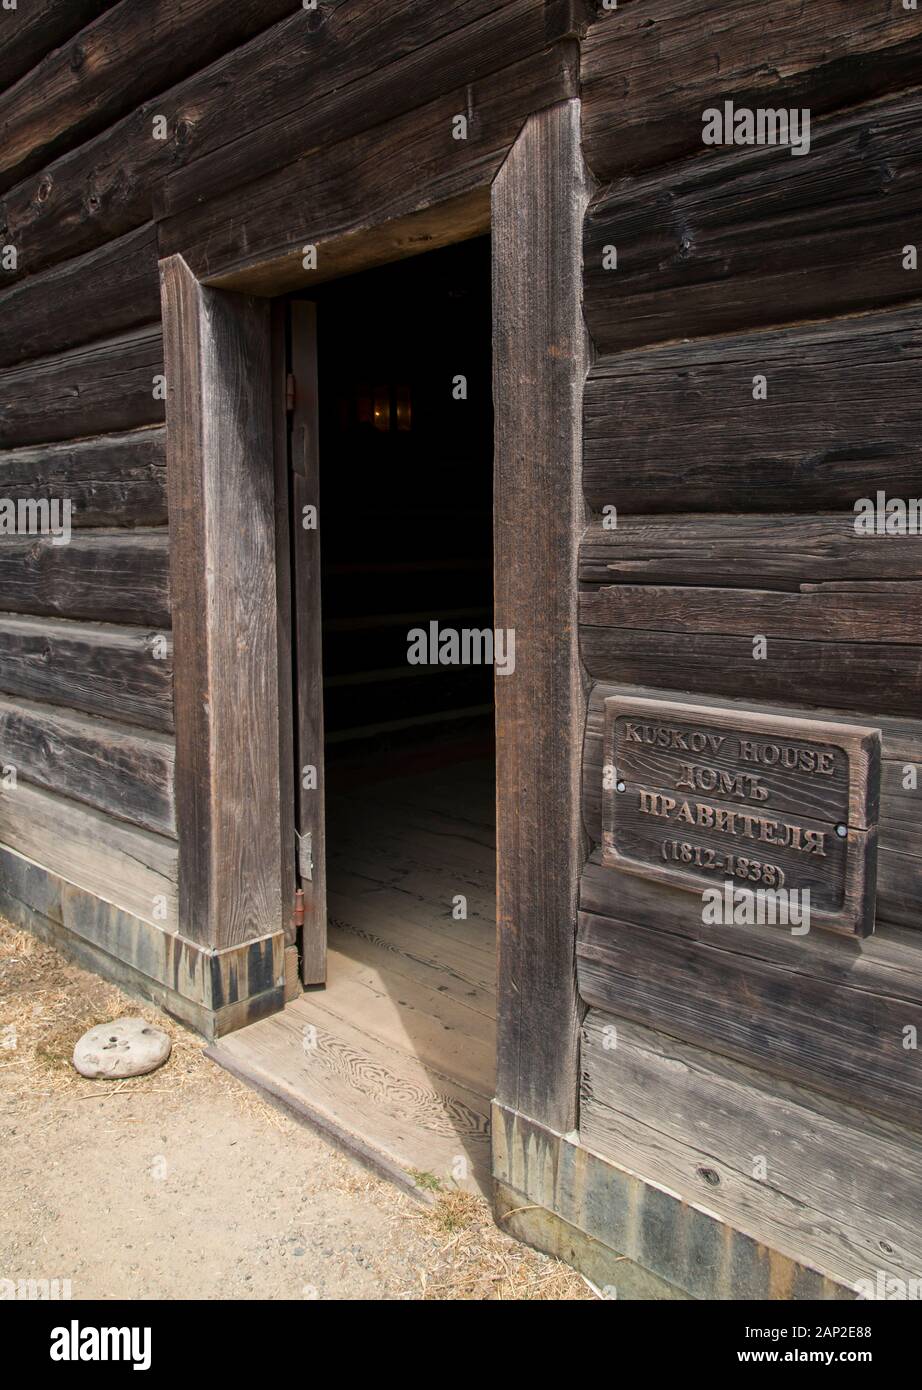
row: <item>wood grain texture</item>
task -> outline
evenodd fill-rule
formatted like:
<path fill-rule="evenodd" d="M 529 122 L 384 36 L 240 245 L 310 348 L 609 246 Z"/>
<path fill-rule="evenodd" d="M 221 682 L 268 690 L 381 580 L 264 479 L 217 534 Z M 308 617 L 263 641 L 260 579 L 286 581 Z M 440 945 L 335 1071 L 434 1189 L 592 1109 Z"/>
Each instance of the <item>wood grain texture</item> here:
<path fill-rule="evenodd" d="M 0 788 L 0 842 L 71 883 L 165 931 L 176 932 L 176 870 L 177 848 L 175 841 L 123 823 L 93 809 L 20 781 L 15 789 Z"/>
<path fill-rule="evenodd" d="M 183 934 L 220 948 L 283 930 L 280 872 L 278 685 L 270 309 L 266 303 L 202 288 L 179 256 L 161 263 L 168 386 L 167 469 L 171 535 L 171 580 L 176 658 L 175 707 L 177 750 L 176 802 L 180 844 L 180 918 Z"/>
<path fill-rule="evenodd" d="M 148 224 L 93 251 L 18 282 L 0 293 L 0 317 L 5 329 L 0 341 L 0 367 L 60 352 L 93 340 L 116 334 L 140 324 L 150 324 L 159 318 L 159 292 L 157 236 L 154 224 Z"/>
<path fill-rule="evenodd" d="M 174 741 L 169 735 L 140 731 L 130 726 L 87 717 L 59 707 L 0 698 L 0 761 L 27 782 L 87 804 L 113 817 L 164 835 L 175 836 L 173 793 Z"/>
<path fill-rule="evenodd" d="M 537 1219 L 519 1230 L 543 1248 L 543 1209 L 557 1214 L 574 1228 L 622 1256 L 617 1268 L 606 1275 L 594 1260 L 585 1270 L 589 1278 L 611 1281 L 616 1290 L 624 1290 L 624 1261 L 632 1261 L 667 1284 L 634 1291 L 634 1271 L 629 1268 L 626 1278 L 628 1297 L 663 1299 L 671 1286 L 698 1300 L 853 1300 L 854 1289 L 827 1276 L 801 1258 L 786 1256 L 726 1221 L 708 1203 L 684 1201 L 676 1192 L 598 1154 L 573 1135 L 558 1135 L 499 1105 L 493 1105 L 493 1173 L 501 1184 L 510 1183 L 517 1193 L 516 1204 Z M 554 1242 L 550 1250 L 584 1268 L 584 1246 L 570 1234 L 562 1248 Z M 503 1197 L 498 1214 L 509 1210 L 509 1202 Z"/>
<path fill-rule="evenodd" d="M 60 355 L 43 358 L 0 374 L 0 448 L 45 443 L 160 423 L 164 416 L 163 400 L 154 399 L 155 377 L 163 372 L 162 336 L 158 325 L 115 337 Z"/>
<path fill-rule="evenodd" d="M 163 185 L 161 212 L 171 214 L 218 197 L 251 178 L 253 170 L 272 172 L 305 155 L 403 115 L 512 66 L 584 27 L 586 6 L 575 0 L 469 0 L 461 7 L 449 0 L 394 0 L 384 9 L 373 0 L 352 0 L 347 4 L 323 5 L 314 16 L 295 16 L 279 28 L 275 47 L 262 46 L 258 61 L 250 62 L 235 110 L 233 139 L 224 138 L 170 175 Z M 454 109 L 469 114 L 476 126 L 477 102 L 471 98 Z M 312 74 L 309 87 L 303 80 L 304 64 Z"/>
<path fill-rule="evenodd" d="M 581 1056 L 581 1141 L 598 1153 L 693 1202 L 699 1202 L 775 1250 L 802 1259 L 848 1283 L 874 1276 L 879 1268 L 899 1277 L 918 1267 L 922 1252 L 916 1216 L 918 1183 L 922 1177 L 922 1146 L 917 1135 L 819 1095 L 654 1031 L 591 1008 L 585 1020 Z"/>
<path fill-rule="evenodd" d="M 157 527 L 166 525 L 165 431 L 162 426 L 68 442 L 21 448 L 0 453 L 0 497 L 15 502 L 30 499 L 71 503 L 71 527 Z"/>
<path fill-rule="evenodd" d="M 188 74 L 205 68 L 218 56 L 291 13 L 293 0 L 239 0 L 230 8 L 221 0 L 122 0 L 46 55 L 19 83 L 0 96 L 0 187 L 5 187 L 40 167 L 58 152 L 72 147 L 105 127 L 149 97 L 170 88 Z"/>
<path fill-rule="evenodd" d="M 630 516 L 619 518 L 615 529 L 605 529 L 602 521 L 594 521 L 583 536 L 580 555 L 580 579 L 586 583 L 640 582 L 658 584 L 694 584 L 796 590 L 803 584 L 866 580 L 915 580 L 919 578 L 919 537 L 915 535 L 868 535 L 856 533 L 855 514 L 693 514 L 665 517 Z"/>
<path fill-rule="evenodd" d="M 755 659 L 752 636 L 693 634 L 633 628 L 582 627 L 581 652 L 586 669 L 595 679 L 698 694 L 790 703 L 795 698 L 801 707 L 821 706 L 911 716 L 918 714 L 920 683 L 922 679 L 922 647 L 901 644 L 769 638 L 764 659 Z"/>
<path fill-rule="evenodd" d="M 663 171 L 610 185 L 590 209 L 585 225 L 586 317 L 594 342 L 607 352 L 675 339 L 885 307 L 918 295 L 918 272 L 903 269 L 903 252 L 922 211 L 922 136 L 919 132 L 917 96 L 912 93 L 858 108 L 814 125 L 809 156 L 792 157 L 789 147 L 739 149 L 666 167 Z M 603 247 L 617 246 L 618 270 L 603 269 Z"/>
<path fill-rule="evenodd" d="M 134 625 L 152 624 L 170 627 L 169 581 L 169 543 L 166 529 L 123 531 L 110 528 L 102 530 L 76 530 L 66 544 L 56 544 L 53 536 L 0 536 L 0 587 L 5 605 L 18 613 L 115 622 Z"/>
<path fill-rule="evenodd" d="M 0 88 L 9 87 L 19 78 L 37 65 L 41 59 L 114 4 L 117 0 L 69 0 L 66 5 L 57 0 L 29 0 L 28 4 L 20 2 L 15 10 L 3 9 L 0 13 Z"/>
<path fill-rule="evenodd" d="M 848 510 L 880 489 L 897 498 L 922 496 L 922 412 L 915 387 L 922 350 L 922 321 L 915 307 L 806 325 L 725 336 L 598 359 L 586 385 L 584 481 L 588 503 L 597 510 L 610 503 L 623 512 L 751 512 Z M 753 376 L 767 376 L 768 399 L 753 400 Z"/>
<path fill-rule="evenodd" d="M 851 717 L 845 711 L 827 709 L 811 710 L 809 715 L 836 721 L 854 718 L 882 729 L 881 796 L 878 841 L 877 923 L 892 923 L 919 930 L 918 894 L 922 892 L 922 790 L 906 788 L 907 773 L 914 767 L 917 786 L 922 788 L 922 725 L 918 720 L 896 718 L 864 710 Z M 602 836 L 601 808 L 603 776 L 604 701 L 611 695 L 623 694 L 639 698 L 663 698 L 665 691 L 599 683 L 590 692 L 583 755 L 583 822 L 591 844 L 600 845 Z M 607 880 L 603 874 L 599 884 L 609 883 L 607 906 L 598 906 L 601 912 L 630 918 L 635 909 L 641 921 L 657 922 L 657 901 L 636 896 L 624 876 L 613 872 Z M 793 713 L 791 706 L 717 699 L 698 694 L 695 702 L 714 708 L 783 715 Z"/>
<path fill-rule="evenodd" d="M 745 588 L 712 588 L 704 586 L 614 584 L 579 593 L 580 624 L 596 627 L 655 629 L 664 632 L 752 636 L 757 633 L 775 638 L 922 645 L 922 585 L 916 580 L 804 584 L 797 593 Z"/>
<path fill-rule="evenodd" d="M 304 923 L 301 936 L 301 978 L 304 985 L 321 984 L 326 978 L 327 926 L 327 861 L 325 816 L 324 691 L 321 597 L 320 422 L 316 304 L 297 300 L 291 304 L 291 362 L 296 390 L 291 420 L 292 588 L 291 597 L 294 621 L 296 699 L 297 707 L 297 828 L 303 853 L 298 856 L 299 884 L 304 894 Z M 304 768 L 314 768 L 313 786 L 305 786 Z M 317 519 L 311 528 L 303 524 L 311 508 Z"/>
<path fill-rule="evenodd" d="M 495 581 L 495 624 L 516 630 L 516 675 L 495 682 L 497 731 L 498 816 L 497 833 L 498 879 L 499 1021 L 497 1097 L 504 1103 L 564 1132 L 575 1124 L 579 1006 L 573 986 L 573 922 L 582 845 L 578 806 L 579 737 L 584 701 L 575 633 L 575 581 L 578 538 L 584 514 L 580 488 L 582 389 L 588 361 L 580 307 L 579 233 L 589 191 L 579 149 L 579 103 L 567 102 L 530 118 L 493 185 L 495 470 L 494 543 L 497 557 L 515 555 L 515 563 L 498 563 Z"/>
<path fill-rule="evenodd" d="M 821 977 L 813 957 L 817 932 L 797 939 L 762 928 L 701 926 L 699 905 L 696 937 L 582 913 L 577 951 L 580 995 L 593 1006 L 653 1028 L 668 1029 L 670 1034 L 826 1093 L 918 1130 L 922 1084 L 915 1052 L 904 1047 L 905 1027 L 922 1027 L 918 952 L 908 990 L 895 997 L 872 978 L 882 972 L 890 987 L 890 971 L 859 973 L 851 956 L 842 960 L 839 981 Z M 772 959 L 762 940 L 790 949 Z M 851 944 L 837 937 L 832 944 L 847 950 Z"/>
<path fill-rule="evenodd" d="M 516 41 L 523 52 L 525 32 L 543 34 L 540 47 L 573 30 L 576 4 L 527 0 L 527 12 L 519 0 L 466 0 L 463 11 L 448 0 L 403 0 L 384 9 L 374 0 L 343 6 L 355 43 L 342 69 L 329 59 L 330 50 L 345 43 L 330 4 L 315 12 L 296 7 L 290 19 L 252 40 L 170 90 L 152 98 L 91 140 L 52 161 L 43 172 L 27 177 L 0 197 L 0 239 L 21 249 L 19 275 L 29 274 L 121 235 L 150 219 L 153 190 L 170 174 L 193 160 L 204 160 L 228 144 L 228 92 L 233 93 L 235 135 L 275 123 L 256 167 L 269 168 L 291 108 L 301 107 L 309 126 L 313 106 L 339 88 L 351 110 L 357 110 L 349 84 L 380 69 L 384 52 L 406 55 L 445 34 L 446 25 L 503 9 L 510 11 L 507 45 Z M 413 80 L 408 83 L 406 67 L 394 71 L 392 97 L 404 112 L 412 110 L 420 77 L 419 62 L 411 65 Z M 492 47 L 476 43 L 473 57 L 459 66 L 459 84 L 496 70 Z M 166 114 L 172 138 L 162 142 L 151 138 L 154 115 Z M 375 107 L 365 104 L 359 112 L 361 129 L 375 122 Z M 326 86 L 318 58 L 326 55 L 329 74 Z M 351 133 L 344 119 L 334 133 L 341 139 Z M 364 47 L 363 64 L 357 62 L 357 52 Z M 311 71 L 310 85 L 305 85 L 305 69 Z M 243 168 L 243 177 L 252 177 L 252 168 Z M 306 148 L 303 139 L 297 145 L 298 155 Z"/>
<path fill-rule="evenodd" d="M 275 567 L 278 655 L 278 697 L 280 845 L 280 877 L 283 913 L 287 908 L 289 897 L 293 906 L 296 881 L 295 828 L 296 772 L 293 678 L 293 653 L 291 546 L 289 427 L 287 404 L 287 342 L 289 307 L 283 298 L 273 301 L 271 312 L 271 353 L 270 374 L 272 398 L 275 543 Z M 290 915 L 285 922 L 286 958 L 286 1002 L 300 993 L 299 960 L 296 925 Z"/>
<path fill-rule="evenodd" d="M 489 224 L 487 190 L 529 112 L 573 93 L 575 58 L 569 45 L 539 51 L 507 69 L 445 94 L 339 143 L 314 148 L 289 165 L 228 194 L 165 219 L 160 225 L 161 254 L 180 251 L 199 277 L 232 286 L 245 275 L 247 288 L 261 292 L 275 292 L 325 280 L 394 256 L 386 226 L 433 211 L 434 226 L 417 227 L 405 240 L 403 256 L 485 230 Z M 466 112 L 470 122 L 467 140 L 453 138 L 453 117 Z M 317 246 L 317 274 L 304 271 L 304 246 Z M 458 204 L 449 226 L 439 235 L 438 210 Z M 373 255 L 374 238 L 383 241 L 377 257 Z M 359 232 L 373 234 L 368 242 L 356 239 Z"/>
<path fill-rule="evenodd" d="M 900 7 L 882 6 L 870 0 L 844 4 L 839 0 L 821 0 L 806 7 L 797 0 L 782 0 L 772 6 L 770 24 L 748 0 L 729 0 L 704 23 L 698 0 L 647 0 L 602 14 L 586 35 L 582 52 L 583 129 L 587 163 L 599 178 L 664 162 L 701 150 L 701 111 L 721 99 L 732 98 L 738 107 L 806 106 L 819 115 L 910 84 L 917 79 L 922 48 L 922 16 Z"/>
<path fill-rule="evenodd" d="M 90 714 L 163 731 L 172 730 L 172 647 L 169 634 L 144 629 L 0 615 L 0 687 L 5 693 L 77 709 Z"/>

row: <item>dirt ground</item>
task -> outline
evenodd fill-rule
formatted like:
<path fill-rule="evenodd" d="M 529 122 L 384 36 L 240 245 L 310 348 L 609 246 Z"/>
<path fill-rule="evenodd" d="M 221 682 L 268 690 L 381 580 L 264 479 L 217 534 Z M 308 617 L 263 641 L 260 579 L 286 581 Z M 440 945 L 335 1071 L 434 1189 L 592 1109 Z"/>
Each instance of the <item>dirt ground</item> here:
<path fill-rule="evenodd" d="M 66 961 L 60 954 L 0 920 L 0 1279 L 70 1279 L 73 1299 L 592 1299 L 598 1295 L 570 1267 L 535 1253 L 496 1229 L 485 1203 L 462 1193 L 444 1193 L 428 1209 L 372 1175 L 307 1127 L 274 1108 L 202 1056 L 205 1043 L 170 1019 Z M 174 1048 L 166 1066 L 148 1076 L 115 1083 L 80 1078 L 70 1063 L 75 1040 L 90 1026 L 125 1014 L 142 1015 L 169 1031 Z"/>

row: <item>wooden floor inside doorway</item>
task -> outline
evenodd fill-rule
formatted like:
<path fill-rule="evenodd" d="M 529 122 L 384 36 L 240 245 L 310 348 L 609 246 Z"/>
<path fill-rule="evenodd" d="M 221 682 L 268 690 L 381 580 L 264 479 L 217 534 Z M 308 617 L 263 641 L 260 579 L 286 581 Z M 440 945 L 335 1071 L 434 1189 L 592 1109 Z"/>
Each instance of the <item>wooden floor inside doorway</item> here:
<path fill-rule="evenodd" d="M 485 1191 L 489 1172 L 489 1107 L 495 1084 L 495 878 L 493 765 L 484 759 L 385 781 L 357 784 L 328 805 L 329 966 L 327 988 L 308 991 L 278 1014 L 225 1037 L 208 1054 L 239 1076 L 276 1096 L 398 1181 Z M 452 915 L 457 897 L 466 898 L 466 918 Z"/>

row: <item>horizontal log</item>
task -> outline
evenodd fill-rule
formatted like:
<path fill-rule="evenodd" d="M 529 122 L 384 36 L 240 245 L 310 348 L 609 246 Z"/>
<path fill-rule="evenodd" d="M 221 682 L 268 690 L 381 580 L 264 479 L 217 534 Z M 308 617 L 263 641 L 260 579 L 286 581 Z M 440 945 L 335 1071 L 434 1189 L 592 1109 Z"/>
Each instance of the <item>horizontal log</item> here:
<path fill-rule="evenodd" d="M 703 928 L 699 939 L 582 912 L 579 919 L 577 965 L 580 994 L 588 1004 L 797 1082 L 919 1129 L 922 1079 L 915 1052 L 904 1047 L 905 1027 L 922 1028 L 922 954 L 915 950 L 916 978 L 895 998 L 891 971 L 873 967 L 857 972 L 855 959 L 847 953 L 837 980 L 831 967 L 824 975 L 814 973 L 812 947 L 820 933 L 785 940 L 792 950 L 770 956 L 757 943 L 775 934 L 764 928 Z M 836 944 L 846 948 L 852 944 L 836 937 Z"/>
<path fill-rule="evenodd" d="M 282 1007 L 283 934 L 215 953 L 178 935 L 130 915 L 11 851 L 0 847 L 0 913 L 84 966 L 158 1006 L 208 1037 L 240 1027 Z"/>
<path fill-rule="evenodd" d="M 922 145 L 915 92 L 830 117 L 814 128 L 809 157 L 793 157 L 787 147 L 740 149 L 687 161 L 653 174 L 607 186 L 587 214 L 584 242 L 586 320 L 599 351 L 612 352 L 647 344 L 883 307 L 918 296 L 918 272 L 903 268 L 903 250 L 922 214 Z M 604 269 L 604 247 L 616 246 L 618 269 Z"/>
<path fill-rule="evenodd" d="M 714 23 L 703 24 L 698 0 L 646 0 L 643 5 L 627 4 L 602 16 L 585 37 L 582 54 L 583 130 L 587 162 L 600 179 L 701 151 L 702 110 L 727 98 L 747 107 L 807 106 L 818 115 L 916 82 L 922 53 L 922 16 L 903 7 L 891 9 L 867 2 L 842 5 L 839 0 L 817 0 L 805 7 L 800 0 L 775 0 L 769 25 L 750 0 L 725 0 Z"/>
<path fill-rule="evenodd" d="M 922 892 L 922 721 L 910 718 L 902 719 L 864 711 L 849 712 L 838 709 L 794 709 L 790 705 L 716 699 L 696 693 L 694 702 L 718 708 L 809 717 L 835 721 L 855 721 L 882 729 L 881 797 L 878 836 L 878 879 L 877 920 L 919 929 L 918 901 Z M 606 696 L 620 694 L 636 698 L 670 698 L 668 690 L 600 683 L 593 686 L 589 700 L 582 761 L 582 803 L 584 828 L 592 845 L 601 844 L 601 810 L 604 703 Z M 621 895 L 633 892 L 626 875 L 616 873 L 608 880 L 612 891 L 607 905 L 598 909 L 611 915 L 624 915 L 629 909 L 619 906 Z M 916 767 L 917 790 L 904 786 L 909 768 Z M 646 920 L 641 903 L 641 920 Z"/>
<path fill-rule="evenodd" d="M 897 1276 L 919 1268 L 922 1247 L 916 1215 L 918 1186 L 922 1178 L 922 1141 L 914 1134 L 818 1094 L 654 1031 L 591 1009 L 583 1028 L 580 1140 L 591 1149 L 694 1203 L 701 1203 L 766 1244 L 812 1264 L 851 1284 L 880 1267 Z M 753 1159 L 764 1153 L 769 1173 L 754 1177 Z M 809 1135 L 811 1162 L 804 1163 L 804 1136 Z"/>
<path fill-rule="evenodd" d="M 111 529 L 96 531 L 88 530 L 74 531 L 68 543 L 57 545 L 53 536 L 0 537 L 0 591 L 9 610 L 22 613 L 166 627 L 170 624 L 169 585 L 169 545 L 167 529 L 124 531 Z"/>
<path fill-rule="evenodd" d="M 175 841 L 126 824 L 83 805 L 19 781 L 15 789 L 0 786 L 0 843 L 83 889 L 133 915 L 171 932 L 177 930 L 176 899 L 177 849 Z"/>
<path fill-rule="evenodd" d="M 292 12 L 292 0 L 238 0 L 229 8 L 224 0 L 123 0 L 49 53 L 14 87 L 0 95 L 0 187 L 5 187 L 34 170 L 62 149 L 69 148 L 110 124 L 145 99 L 172 86 L 188 74 L 206 68 L 211 61 Z"/>
<path fill-rule="evenodd" d="M 518 41 L 516 56 L 572 31 L 571 4 L 546 5 L 543 0 L 518 0 L 500 5 L 494 0 L 467 0 L 463 8 L 448 0 L 401 0 L 382 9 L 377 0 L 356 0 L 325 15 L 298 7 L 289 19 L 146 103 L 77 149 L 55 159 L 41 174 L 28 177 L 0 197 L 0 239 L 21 249 L 18 275 L 29 274 L 117 237 L 149 220 L 152 195 L 164 178 L 192 161 L 203 161 L 228 143 L 228 93 L 233 92 L 235 143 L 246 133 L 273 125 L 256 165 L 244 168 L 244 177 L 294 157 L 285 149 L 287 113 L 298 106 L 309 129 L 306 138 L 298 125 L 297 154 L 316 143 L 309 131 L 313 111 L 336 91 L 364 130 L 383 117 L 373 105 L 354 101 L 362 79 L 382 69 L 382 55 L 395 54 L 411 63 L 391 62 L 392 90 L 387 113 L 413 110 L 423 77 L 418 56 L 442 39 L 440 54 L 453 34 L 457 76 L 449 80 L 447 67 L 439 66 L 439 93 L 495 70 L 494 52 L 499 42 L 491 13 L 505 16 L 505 50 Z M 152 139 L 152 122 L 156 114 L 166 115 L 172 138 L 162 141 Z M 331 110 L 332 139 L 344 139 L 355 130 Z M 481 19 L 490 24 L 491 42 L 485 45 Z"/>
<path fill-rule="evenodd" d="M 168 520 L 165 491 L 165 431 L 161 426 L 71 442 L 23 448 L 0 453 L 0 498 L 17 503 L 25 500 L 70 502 L 72 527 L 97 527 L 164 526 Z"/>
<path fill-rule="evenodd" d="M 584 393 L 584 492 L 595 511 L 611 503 L 621 512 L 850 510 L 858 498 L 874 496 L 878 489 L 903 498 L 922 496 L 922 407 L 914 386 L 922 357 L 922 337 L 917 310 L 913 308 L 800 326 L 716 338 L 601 358 L 592 369 Z M 753 400 L 753 377 L 760 373 L 768 378 L 767 399 Z"/>
<path fill-rule="evenodd" d="M 62 708 L 25 701 L 14 702 L 0 696 L 0 760 L 5 768 L 15 768 L 17 778 L 96 808 L 106 814 L 158 833 L 176 837 L 173 790 L 174 742 L 171 736 L 152 732 L 143 733 L 129 726 L 93 719 Z"/>
<path fill-rule="evenodd" d="M 318 270 L 310 279 L 315 284 L 369 264 L 369 252 L 376 264 L 485 231 L 489 229 L 489 188 L 528 112 L 563 100 L 575 91 L 574 55 L 568 47 L 559 44 L 463 89 L 452 90 L 426 105 L 335 145 L 318 148 L 285 168 L 207 204 L 183 212 L 160 223 L 161 256 L 179 251 L 198 277 L 232 288 L 274 293 L 304 285 L 303 246 L 316 245 Z M 452 134 L 454 114 L 470 109 L 472 116 L 467 140 L 455 140 Z M 429 207 L 435 209 L 431 224 L 417 225 Z M 399 222 L 410 219 L 406 235 L 401 238 Z M 359 230 L 371 235 L 357 244 Z"/>
<path fill-rule="evenodd" d="M 644 583 L 720 585 L 796 590 L 805 584 L 865 580 L 911 581 L 920 577 L 920 546 L 917 534 L 877 536 L 856 533 L 854 514 L 791 514 L 636 516 L 619 517 L 615 529 L 606 529 L 602 521 L 595 521 L 584 534 L 580 555 L 580 579 L 586 583 L 640 582 Z"/>
<path fill-rule="evenodd" d="M 872 710 L 891 715 L 917 715 L 922 684 L 922 647 L 885 643 L 769 638 L 765 659 L 754 659 L 753 637 L 584 626 L 581 630 L 581 654 L 588 673 L 596 679 L 669 690 L 791 703 L 795 699 L 800 706 L 838 705 L 851 710 Z"/>
<path fill-rule="evenodd" d="M 5 329 L 0 340 L 0 366 L 57 353 L 138 325 L 155 322 L 160 314 L 157 240 L 155 226 L 148 224 L 123 237 L 85 255 L 18 282 L 0 294 L 0 321 Z"/>
<path fill-rule="evenodd" d="M 29 0 L 29 4 L 19 3 L 15 10 L 3 9 L 0 13 L 0 34 L 4 40 L 0 48 L 0 88 L 8 87 L 38 64 L 41 59 L 111 6 L 117 0 L 68 0 L 68 4 L 61 4 L 59 0 Z"/>
<path fill-rule="evenodd" d="M 55 621 L 0 615 L 0 688 L 8 695 L 42 701 L 166 732 L 172 730 L 172 652 L 169 635 L 145 629 Z"/>
<path fill-rule="evenodd" d="M 190 161 L 167 178 L 162 189 L 162 212 L 172 214 L 222 195 L 249 178 L 255 168 L 267 173 L 299 159 L 302 155 L 401 116 L 512 66 L 551 43 L 578 31 L 580 4 L 539 5 L 534 0 L 476 1 L 461 8 L 441 0 L 401 0 L 363 18 L 359 12 L 373 8 L 360 2 L 332 15 L 324 28 L 311 37 L 309 62 L 318 79 L 308 91 L 291 61 L 283 67 L 258 108 L 235 119 L 236 137 L 202 158 Z M 476 129 L 478 106 L 476 99 L 455 106 L 455 112 L 468 112 Z M 381 66 L 380 53 L 392 54 L 392 60 Z"/>
<path fill-rule="evenodd" d="M 155 377 L 163 373 L 162 336 L 159 325 L 108 339 L 61 355 L 45 358 L 0 373 L 0 448 L 78 438 L 89 435 L 124 430 L 161 422 L 165 416 L 163 400 L 154 398 Z"/>
<path fill-rule="evenodd" d="M 922 645 L 922 582 L 908 581 L 804 585 L 799 593 L 751 589 L 615 584 L 579 594 L 579 622 L 588 626 L 649 629 L 690 634 L 754 635 L 822 641 L 875 642 Z"/>

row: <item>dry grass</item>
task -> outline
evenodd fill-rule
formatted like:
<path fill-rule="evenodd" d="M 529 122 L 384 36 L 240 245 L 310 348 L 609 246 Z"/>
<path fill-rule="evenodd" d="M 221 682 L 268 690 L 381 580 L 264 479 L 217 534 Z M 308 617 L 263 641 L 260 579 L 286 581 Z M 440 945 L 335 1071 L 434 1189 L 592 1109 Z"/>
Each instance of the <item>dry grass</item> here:
<path fill-rule="evenodd" d="M 5 1116 L 29 1117 L 31 1125 L 65 1131 L 71 1107 L 91 1098 L 111 1098 L 110 1122 L 117 1119 L 124 1095 L 168 1093 L 174 1103 L 194 1105 L 207 1090 L 224 1089 L 249 1116 L 275 1130 L 294 1122 L 203 1056 L 204 1041 L 165 1015 L 125 995 L 117 987 L 71 964 L 55 950 L 0 918 L 0 1092 Z M 501 1231 L 494 1223 L 487 1202 L 463 1192 L 441 1192 L 433 1206 L 425 1208 L 354 1164 L 336 1161 L 329 1172 L 331 1186 L 385 1206 L 394 1221 L 415 1231 L 418 1262 L 408 1273 L 402 1298 L 435 1300 L 575 1300 L 595 1297 L 586 1282 L 566 1264 L 538 1254 Z M 127 1015 L 139 1015 L 171 1034 L 172 1052 L 167 1064 L 150 1075 L 109 1082 L 82 1078 L 71 1065 L 74 1043 L 89 1027 Z"/>
<path fill-rule="evenodd" d="M 432 1264 L 419 1271 L 420 1285 L 417 1296 L 427 1300 L 519 1300 L 568 1301 L 592 1299 L 596 1296 L 584 1280 L 568 1265 L 539 1254 L 505 1234 L 497 1227 L 485 1202 L 467 1193 L 443 1194 L 434 1210 L 422 1219 L 437 1239 Z"/>
<path fill-rule="evenodd" d="M 114 985 L 69 963 L 58 951 L 0 918 L 0 1072 L 7 1114 L 24 1111 L 46 1098 L 77 1101 L 102 1094 L 113 1097 L 134 1092 L 178 1093 L 218 1085 L 234 1091 L 246 1108 L 257 1111 L 272 1125 L 280 1124 L 279 1113 L 203 1057 L 204 1041 L 156 1009 L 127 996 Z M 72 1066 L 73 1049 L 80 1036 L 94 1025 L 127 1016 L 141 1016 L 170 1035 L 173 1049 L 166 1065 L 152 1074 L 110 1082 L 81 1077 Z"/>

